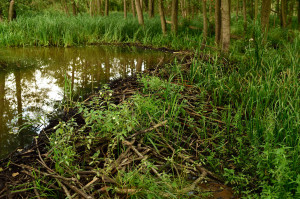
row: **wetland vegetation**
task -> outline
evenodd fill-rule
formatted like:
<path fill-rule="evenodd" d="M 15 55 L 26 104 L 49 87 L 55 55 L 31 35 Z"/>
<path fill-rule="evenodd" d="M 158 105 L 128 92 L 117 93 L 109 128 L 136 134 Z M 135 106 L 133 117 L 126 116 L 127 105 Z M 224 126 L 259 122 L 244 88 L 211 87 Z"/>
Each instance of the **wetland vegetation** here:
<path fill-rule="evenodd" d="M 225 198 L 300 198 L 300 124 L 299 1 L 246 0 L 158 1 L 109 1 L 93 0 L 12 1 L 0 3 L 0 129 L 0 142 L 11 148 L 14 141 L 4 137 L 13 116 L 24 111 L 19 101 L 36 101 L 33 96 L 41 94 L 29 91 L 27 96 L 23 94 L 31 83 L 25 74 L 40 71 L 41 75 L 35 78 L 36 83 L 43 78 L 49 81 L 49 76 L 57 76 L 62 94 L 61 101 L 46 125 L 32 136 L 20 131 L 16 134 L 32 143 L 25 148 L 19 142 L 15 152 L 0 160 L 0 198 L 22 197 L 29 198 Z M 115 52 L 130 54 L 128 64 L 122 65 L 126 61 Z M 147 58 L 140 48 L 148 48 L 155 52 Z M 34 103 L 31 108 L 42 110 L 47 105 Z M 77 61 L 85 66 L 72 71 L 72 65 Z M 33 131 L 38 124 L 34 121 L 26 128 Z M 107 61 L 106 55 L 114 51 L 112 61 Z M 107 63 L 117 62 L 116 67 L 106 67 Z M 110 44 L 98 52 L 99 44 Z M 114 73 L 117 79 L 110 78 L 106 73 Z M 68 52 L 76 51 L 76 56 L 68 56 Z M 90 95 L 78 98 L 84 91 Z M 20 114 L 15 123 L 24 119 Z M 54 85 L 46 89 L 53 93 Z M 15 107 L 13 112 L 7 111 L 9 107 Z M 54 69 L 48 66 L 56 62 Z M 10 93 L 7 97 L 1 93 Z M 4 81 L 7 76 L 10 82 Z M 135 51 L 133 46 L 141 50 Z"/>

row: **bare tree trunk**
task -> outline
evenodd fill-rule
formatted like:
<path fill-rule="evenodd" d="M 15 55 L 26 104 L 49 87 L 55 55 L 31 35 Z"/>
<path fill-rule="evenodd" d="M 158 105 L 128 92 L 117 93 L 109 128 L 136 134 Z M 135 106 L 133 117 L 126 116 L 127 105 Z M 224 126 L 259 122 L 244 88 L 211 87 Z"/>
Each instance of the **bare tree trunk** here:
<path fill-rule="evenodd" d="M 166 35 L 166 23 L 164 11 L 163 0 L 158 0 L 158 7 L 160 16 L 161 24 L 162 31 L 163 35 Z"/>
<path fill-rule="evenodd" d="M 151 18 L 155 17 L 154 16 L 154 0 L 149 0 L 149 6 L 148 4 L 149 9 L 148 10 L 150 19 Z"/>
<path fill-rule="evenodd" d="M 203 4 L 202 5 L 203 21 L 203 39 L 202 44 L 203 48 L 205 43 L 206 45 L 206 41 L 208 33 L 208 29 L 207 16 L 206 4 L 206 0 L 202 0 Z"/>
<path fill-rule="evenodd" d="M 215 3 L 215 42 L 218 46 L 220 44 L 221 34 L 221 0 L 216 0 Z"/>
<path fill-rule="evenodd" d="M 255 0 L 255 3 L 254 8 L 255 6 L 254 20 L 255 22 L 257 20 L 258 12 L 258 0 Z"/>
<path fill-rule="evenodd" d="M 239 12 L 239 0 L 237 0 L 236 14 L 236 20 L 238 20 Z"/>
<path fill-rule="evenodd" d="M 77 8 L 75 0 L 72 0 L 72 12 L 75 17 L 77 14 Z"/>
<path fill-rule="evenodd" d="M 281 25 L 284 29 L 285 28 L 287 24 L 286 23 L 287 15 L 286 11 L 287 11 L 286 7 L 287 8 L 286 6 L 287 2 L 286 0 L 281 0 Z"/>
<path fill-rule="evenodd" d="M 93 16 L 93 0 L 90 0 L 90 6 L 89 4 L 90 11 L 89 9 L 90 15 L 91 16 Z"/>
<path fill-rule="evenodd" d="M 126 20 L 127 16 L 127 9 L 126 0 L 123 0 L 124 8 L 124 17 Z"/>
<path fill-rule="evenodd" d="M 292 22 L 292 19 L 294 14 L 294 10 L 295 0 L 291 0 L 293 1 L 290 1 L 289 13 L 288 20 L 288 24 L 289 26 Z"/>
<path fill-rule="evenodd" d="M 14 16 L 14 7 L 15 1 L 13 0 L 11 0 L 10 3 L 8 16 L 8 20 L 11 21 L 13 20 Z"/>
<path fill-rule="evenodd" d="M 100 15 L 101 13 L 101 0 L 97 0 L 97 14 Z"/>
<path fill-rule="evenodd" d="M 105 16 L 108 16 L 109 14 L 109 0 L 105 0 Z"/>
<path fill-rule="evenodd" d="M 64 9 L 66 14 L 69 15 L 69 11 L 68 6 L 66 0 L 61 0 L 61 3 Z"/>
<path fill-rule="evenodd" d="M 131 6 L 133 17 L 136 17 L 135 7 L 134 2 L 134 0 L 131 0 Z"/>
<path fill-rule="evenodd" d="M 142 12 L 143 10 L 143 0 L 140 0 L 140 5 Z"/>
<path fill-rule="evenodd" d="M 140 25 L 144 26 L 144 22 L 142 9 L 140 4 L 140 0 L 135 0 L 137 14 L 138 16 L 138 20 Z"/>
<path fill-rule="evenodd" d="M 172 0 L 172 14 L 171 18 L 172 24 L 171 23 L 172 31 L 175 35 L 177 34 L 178 26 L 178 0 Z"/>
<path fill-rule="evenodd" d="M 300 29 L 300 0 L 298 0 L 298 29 Z"/>
<path fill-rule="evenodd" d="M 244 26 L 244 31 L 248 30 L 247 29 L 247 14 L 246 10 L 247 12 L 246 7 L 246 0 L 243 0 L 243 12 Z"/>
<path fill-rule="evenodd" d="M 229 51 L 230 41 L 230 14 L 229 1 L 231 0 L 222 0 L 221 5 L 222 24 L 222 51 L 226 53 Z"/>
<path fill-rule="evenodd" d="M 269 20 L 269 19 L 271 8 L 271 0 L 262 0 L 261 13 L 261 23 L 263 31 L 265 34 L 265 39 L 268 32 Z"/>
<path fill-rule="evenodd" d="M 212 1 L 208 1 L 209 3 L 209 18 L 213 17 L 212 16 Z"/>
<path fill-rule="evenodd" d="M 0 8 L 0 22 L 4 21 L 3 20 L 3 12 L 1 6 Z"/>

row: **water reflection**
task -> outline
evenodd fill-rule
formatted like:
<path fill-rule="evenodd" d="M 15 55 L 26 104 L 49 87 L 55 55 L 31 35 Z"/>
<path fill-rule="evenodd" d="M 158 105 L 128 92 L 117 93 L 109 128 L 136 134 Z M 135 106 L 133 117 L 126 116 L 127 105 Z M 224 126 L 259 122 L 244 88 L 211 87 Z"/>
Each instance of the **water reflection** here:
<path fill-rule="evenodd" d="M 18 131 L 17 127 L 29 120 L 43 117 L 48 112 L 53 111 L 54 103 L 63 99 L 65 82 L 66 77 L 70 82 L 73 92 L 80 96 L 84 96 L 98 89 L 100 84 L 105 83 L 114 78 L 130 76 L 135 73 L 154 66 L 162 59 L 166 59 L 168 55 L 161 52 L 156 52 L 128 47 L 95 46 L 93 47 L 63 48 L 16 48 L 0 49 L 0 158 L 19 147 L 22 148 L 32 141 L 32 136 L 38 132 L 31 127 L 25 128 L 18 134 L 14 134 Z"/>

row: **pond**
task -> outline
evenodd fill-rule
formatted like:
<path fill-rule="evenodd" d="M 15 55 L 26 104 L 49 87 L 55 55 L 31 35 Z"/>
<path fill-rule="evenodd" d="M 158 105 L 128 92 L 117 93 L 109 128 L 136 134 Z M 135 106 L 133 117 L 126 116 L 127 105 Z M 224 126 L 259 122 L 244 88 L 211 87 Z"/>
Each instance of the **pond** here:
<path fill-rule="evenodd" d="M 91 46 L 87 47 L 65 48 L 44 48 L 40 47 L 12 48 L 0 48 L 0 159 L 11 152 L 17 149 L 22 149 L 32 142 L 33 138 L 47 123 L 47 117 L 46 115 L 54 111 L 54 107 L 61 102 L 64 97 L 65 90 L 72 88 L 72 92 L 78 96 L 78 100 L 83 100 L 87 95 L 97 91 L 102 84 L 107 83 L 111 80 L 116 78 L 125 77 L 152 67 L 167 59 L 171 55 L 158 51 L 148 50 L 132 47 L 102 46 Z M 37 125 L 26 125 L 34 123 L 31 121 L 45 121 Z"/>

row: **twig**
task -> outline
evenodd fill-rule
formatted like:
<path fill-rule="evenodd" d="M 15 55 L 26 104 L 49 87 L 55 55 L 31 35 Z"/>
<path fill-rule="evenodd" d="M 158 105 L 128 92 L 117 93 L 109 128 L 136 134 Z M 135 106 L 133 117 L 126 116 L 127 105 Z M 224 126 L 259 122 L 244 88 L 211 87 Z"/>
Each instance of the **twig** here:
<path fill-rule="evenodd" d="M 40 195 L 38 191 L 37 192 L 37 188 L 35 180 L 33 180 L 34 190 L 35 193 L 37 198 L 40 199 Z"/>
<path fill-rule="evenodd" d="M 129 138 L 129 139 L 134 137 L 140 134 L 146 133 L 153 130 L 157 128 L 165 125 L 168 121 L 169 120 L 166 120 L 153 126 L 145 130 L 137 132 L 138 133 L 135 133 L 127 138 Z"/>
<path fill-rule="evenodd" d="M 141 190 L 139 189 L 121 189 L 116 187 L 115 190 L 116 193 L 121 194 L 133 194 Z"/>
<path fill-rule="evenodd" d="M 71 195 L 67 188 L 57 179 L 56 180 L 61 187 L 62 187 L 64 191 L 67 196 L 67 198 L 71 198 Z"/>

